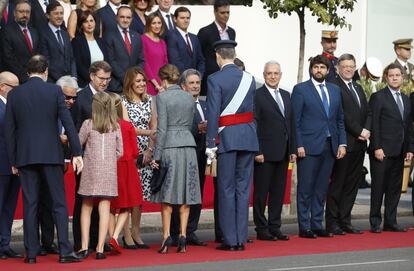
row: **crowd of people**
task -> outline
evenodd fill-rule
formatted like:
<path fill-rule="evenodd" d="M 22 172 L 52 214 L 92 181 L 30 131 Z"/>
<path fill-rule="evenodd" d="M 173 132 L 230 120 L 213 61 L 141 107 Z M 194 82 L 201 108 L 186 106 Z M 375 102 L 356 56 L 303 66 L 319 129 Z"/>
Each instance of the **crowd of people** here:
<path fill-rule="evenodd" d="M 299 236 L 303 238 L 332 237 L 336 235 L 361 234 L 362 230 L 352 226 L 351 213 L 362 176 L 365 153 L 369 153 L 371 170 L 371 198 L 370 223 L 373 234 L 383 231 L 405 232 L 397 223 L 397 207 L 400 196 L 404 162 L 411 162 L 414 150 L 412 130 L 414 95 L 409 98 L 401 92 L 402 84 L 413 80 L 414 65 L 410 64 L 412 38 L 393 41 L 397 59 L 383 69 L 378 59 L 368 59 L 359 71 L 355 58 L 348 53 L 335 57 L 338 31 L 322 31 L 322 53 L 310 59 L 309 80 L 295 85 L 291 94 L 278 86 L 282 77 L 282 65 L 273 59 L 265 63 L 263 73 L 265 83 L 257 90 L 255 80 L 236 56 L 236 31 L 227 25 L 230 14 L 229 0 L 216 0 L 214 4 L 214 22 L 200 29 L 197 35 L 188 32 L 192 12 L 187 7 L 179 7 L 172 13 L 173 0 L 157 0 L 158 9 L 153 13 L 153 0 L 132 0 L 128 5 L 119 0 L 111 0 L 100 9 L 96 0 L 80 0 L 75 11 L 65 1 L 17 0 L 7 4 L 0 23 L 0 259 L 24 257 L 10 247 L 11 231 L 19 187 L 23 190 L 25 263 L 36 263 L 36 256 L 58 254 L 60 263 L 79 262 L 95 251 L 96 260 L 106 259 L 107 253 L 122 254 L 123 249 L 149 249 L 139 234 L 143 200 L 161 204 L 162 240 L 159 253 L 168 253 L 170 246 L 177 246 L 177 252 L 185 254 L 188 245 L 207 246 L 196 234 L 200 217 L 206 169 L 217 172 L 214 182 L 215 241 L 220 244 L 216 249 L 228 251 L 243 251 L 248 242 L 248 215 L 250 194 L 253 183 L 253 215 L 258 241 L 290 240 L 281 230 L 281 217 L 289 163 L 297 163 L 297 205 Z M 68 212 L 63 180 L 70 163 L 76 173 L 76 190 L 73 218 L 73 247 L 68 238 Z M 378 81 L 381 77 L 386 85 L 368 99 L 358 80 Z M 381 205 L 385 197 L 384 223 L 382 228 Z M 53 243 L 56 227 L 58 244 Z"/>

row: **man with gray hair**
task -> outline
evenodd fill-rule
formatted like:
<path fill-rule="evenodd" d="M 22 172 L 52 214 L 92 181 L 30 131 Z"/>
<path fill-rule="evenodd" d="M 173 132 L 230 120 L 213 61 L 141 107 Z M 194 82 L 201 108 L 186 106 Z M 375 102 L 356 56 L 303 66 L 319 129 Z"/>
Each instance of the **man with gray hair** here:
<path fill-rule="evenodd" d="M 201 195 L 203 190 L 205 178 L 205 168 L 206 162 L 205 147 L 205 137 L 207 125 L 207 122 L 205 118 L 206 110 L 206 102 L 199 100 L 199 98 L 201 87 L 201 73 L 194 69 L 187 69 L 182 74 L 180 78 L 180 85 L 183 90 L 189 92 L 193 97 L 195 103 L 194 116 L 192 131 L 196 144 L 196 151 L 198 164 Z M 187 229 L 187 244 L 197 246 L 207 246 L 207 244 L 199 239 L 195 233 L 198 225 L 202 207 L 200 203 L 199 205 L 191 205 Z M 172 218 L 170 231 L 174 242 L 178 241 L 179 233 L 179 222 L 180 224 L 178 208 L 174 208 Z"/>
<path fill-rule="evenodd" d="M 294 163 L 296 159 L 295 125 L 290 98 L 290 94 L 286 91 L 279 88 L 279 83 L 281 79 L 282 75 L 280 64 L 275 61 L 270 61 L 265 64 L 263 74 L 265 82 L 263 86 L 256 91 L 255 100 L 255 120 L 257 127 L 257 135 L 259 143 L 259 151 L 255 156 L 254 177 L 253 214 L 258 240 L 276 241 L 277 240 L 289 240 L 289 237 L 280 231 L 281 223 L 281 214 L 286 186 L 286 182 L 289 162 Z M 265 215 L 266 202 L 268 198 L 268 220 Z"/>

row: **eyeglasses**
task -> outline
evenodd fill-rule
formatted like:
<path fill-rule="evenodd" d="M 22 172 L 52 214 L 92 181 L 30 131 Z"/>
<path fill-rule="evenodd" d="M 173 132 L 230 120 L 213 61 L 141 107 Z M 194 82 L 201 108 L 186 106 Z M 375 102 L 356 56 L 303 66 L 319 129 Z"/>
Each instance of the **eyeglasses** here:
<path fill-rule="evenodd" d="M 340 65 L 338 66 L 344 69 L 354 69 L 357 67 L 354 65 Z"/>
<path fill-rule="evenodd" d="M 96 76 L 100 81 L 104 81 L 108 82 L 111 81 L 111 77 L 101 77 L 95 74 L 94 76 Z"/>
<path fill-rule="evenodd" d="M 65 95 L 65 100 L 68 100 L 66 101 L 71 100 L 76 101 L 77 97 L 78 96 L 71 96 Z"/>
<path fill-rule="evenodd" d="M 18 86 L 15 85 L 13 85 L 6 83 L 2 83 L 5 85 L 11 88 L 12 89 L 13 89 Z"/>

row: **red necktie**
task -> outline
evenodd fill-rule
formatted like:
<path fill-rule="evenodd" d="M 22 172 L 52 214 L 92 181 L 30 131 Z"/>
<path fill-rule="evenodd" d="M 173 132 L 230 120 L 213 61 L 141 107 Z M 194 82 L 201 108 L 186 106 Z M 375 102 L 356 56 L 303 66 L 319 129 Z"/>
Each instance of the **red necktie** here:
<path fill-rule="evenodd" d="M 8 19 L 8 5 L 4 8 L 3 12 L 3 16 L 5 24 L 6 25 L 7 25 Z"/>
<path fill-rule="evenodd" d="M 29 36 L 27 32 L 28 32 L 27 28 L 24 28 L 23 31 L 25 37 L 30 53 L 32 53 L 32 46 Z"/>
<path fill-rule="evenodd" d="M 127 49 L 129 55 L 131 55 L 131 49 L 132 51 L 131 44 L 131 43 L 128 36 L 128 31 L 125 29 L 123 30 L 124 34 L 124 39 L 125 45 Z"/>

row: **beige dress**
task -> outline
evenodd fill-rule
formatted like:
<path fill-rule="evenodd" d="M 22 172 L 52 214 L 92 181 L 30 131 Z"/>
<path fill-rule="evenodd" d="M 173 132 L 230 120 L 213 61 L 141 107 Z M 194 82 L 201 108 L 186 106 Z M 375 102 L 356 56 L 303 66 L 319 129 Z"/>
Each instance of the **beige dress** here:
<path fill-rule="evenodd" d="M 84 160 L 84 167 L 82 173 L 78 194 L 85 197 L 101 197 L 105 198 L 118 196 L 117 179 L 117 159 L 123 155 L 123 150 L 122 137 L 120 129 L 113 132 L 105 133 L 100 133 L 92 129 L 92 121 L 89 119 L 84 121 L 80 130 L 79 135 L 81 146 L 85 145 L 83 158 Z"/>

